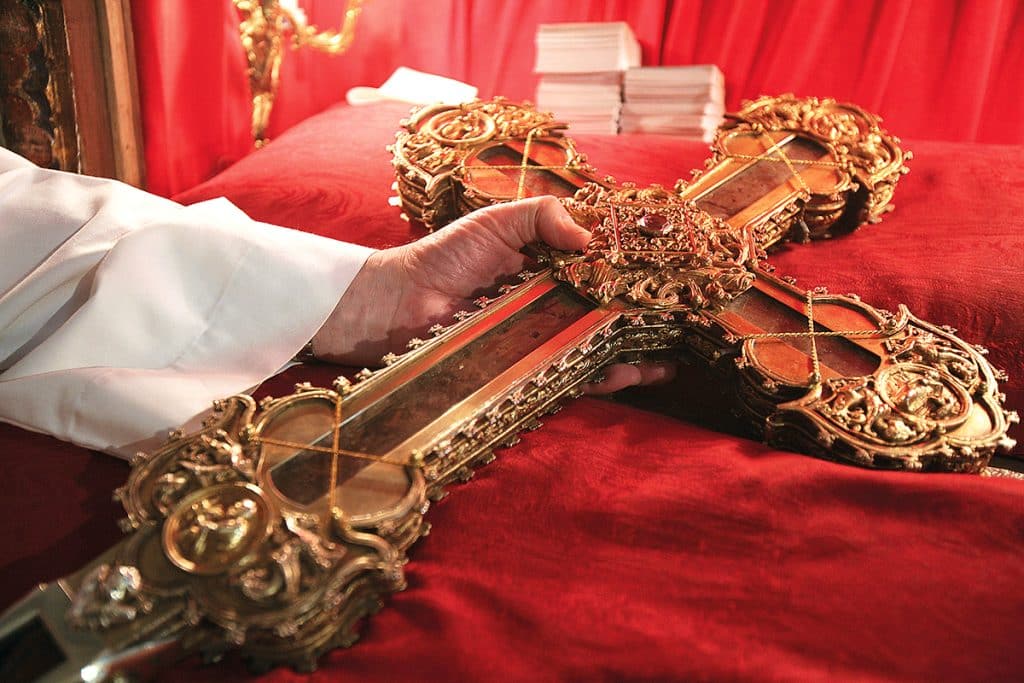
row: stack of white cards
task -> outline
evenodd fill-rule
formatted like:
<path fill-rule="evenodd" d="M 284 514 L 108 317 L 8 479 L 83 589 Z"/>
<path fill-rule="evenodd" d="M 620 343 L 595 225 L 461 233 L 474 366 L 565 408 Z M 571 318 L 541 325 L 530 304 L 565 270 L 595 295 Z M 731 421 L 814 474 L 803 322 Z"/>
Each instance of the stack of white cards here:
<path fill-rule="evenodd" d="M 558 119 L 568 122 L 575 133 L 617 133 L 621 105 L 622 77 L 625 70 L 640 65 L 640 46 L 628 24 L 621 22 L 605 23 L 540 24 L 536 38 L 536 72 L 542 74 L 537 91 L 537 108 L 543 111 L 551 111 Z"/>
<path fill-rule="evenodd" d="M 724 76 L 716 65 L 692 65 L 632 68 L 626 72 L 624 80 L 624 101 L 621 118 L 621 131 L 668 134 L 700 138 L 707 142 L 711 141 L 724 113 Z"/>

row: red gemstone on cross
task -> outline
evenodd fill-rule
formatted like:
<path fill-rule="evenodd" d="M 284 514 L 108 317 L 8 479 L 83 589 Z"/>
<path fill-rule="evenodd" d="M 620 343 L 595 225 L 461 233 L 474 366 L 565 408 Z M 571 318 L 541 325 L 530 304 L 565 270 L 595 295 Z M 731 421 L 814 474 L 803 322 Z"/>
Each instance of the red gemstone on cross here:
<path fill-rule="evenodd" d="M 648 213 L 641 217 L 637 222 L 637 226 L 641 232 L 645 235 L 653 237 L 664 236 L 670 233 L 674 227 L 667 217 L 660 214 L 652 213 Z"/>

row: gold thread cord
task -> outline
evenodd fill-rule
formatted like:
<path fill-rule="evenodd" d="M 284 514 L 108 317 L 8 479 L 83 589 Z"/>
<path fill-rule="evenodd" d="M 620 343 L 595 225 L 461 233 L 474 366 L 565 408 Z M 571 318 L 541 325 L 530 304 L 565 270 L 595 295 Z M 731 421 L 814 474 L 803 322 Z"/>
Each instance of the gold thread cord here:
<path fill-rule="evenodd" d="M 777 332 L 752 334 L 739 337 L 739 341 L 754 340 L 781 340 L 791 338 L 808 338 L 811 346 L 812 374 L 813 385 L 820 385 L 822 380 L 821 364 L 816 341 L 817 337 L 872 338 L 888 337 L 890 333 L 882 329 L 866 330 L 814 331 L 815 322 L 813 315 L 814 296 L 812 290 L 807 290 L 805 308 L 808 325 L 808 332 Z"/>
<path fill-rule="evenodd" d="M 337 508 L 336 503 L 336 492 L 340 454 L 339 447 L 342 411 L 342 399 L 340 393 L 335 399 L 334 421 L 332 439 L 332 451 L 330 484 L 328 502 L 328 510 L 332 516 L 341 513 Z"/>
<path fill-rule="evenodd" d="M 760 137 L 763 145 L 767 140 L 768 146 L 766 150 L 766 154 L 774 150 L 776 156 L 768 158 L 776 158 L 782 161 L 805 193 L 809 196 L 811 195 L 810 189 L 805 182 L 800 174 L 793 165 L 791 160 L 783 150 L 780 142 L 775 141 L 765 133 L 761 132 Z"/>
<path fill-rule="evenodd" d="M 526 197 L 526 181 L 528 172 L 551 171 L 575 171 L 579 169 L 579 165 L 574 156 L 563 164 L 559 166 L 532 164 L 530 158 L 530 152 L 535 138 L 544 132 L 541 128 L 536 127 L 529 130 L 525 139 L 520 164 L 495 164 L 467 165 L 463 166 L 463 170 L 514 170 L 519 171 L 515 199 L 520 200 Z"/>
<path fill-rule="evenodd" d="M 847 166 L 838 162 L 819 160 L 805 160 L 789 158 L 789 164 L 796 166 L 804 166 L 830 168 L 844 170 Z M 731 159 L 755 161 L 766 161 L 771 162 L 786 163 L 786 160 L 777 156 L 751 155 L 736 153 L 729 153 L 724 156 Z"/>
<path fill-rule="evenodd" d="M 533 127 L 526 136 L 521 162 L 521 166 L 517 188 L 516 199 L 520 200 L 524 198 L 527 173 L 529 166 L 529 154 L 537 129 Z"/>
<path fill-rule="evenodd" d="M 264 444 L 280 446 L 288 448 L 293 448 L 313 452 L 333 454 L 335 449 L 316 445 L 277 439 L 264 437 L 259 437 L 257 441 Z M 400 466 L 400 464 L 389 461 L 382 456 L 370 455 L 338 448 L 337 453 L 342 456 Z"/>
<path fill-rule="evenodd" d="M 810 341 L 811 349 L 813 373 L 813 382 L 816 386 L 821 383 L 820 360 L 818 355 L 816 338 L 815 334 L 813 312 L 813 294 L 808 289 L 806 299 L 806 305 L 808 329 L 808 336 Z"/>

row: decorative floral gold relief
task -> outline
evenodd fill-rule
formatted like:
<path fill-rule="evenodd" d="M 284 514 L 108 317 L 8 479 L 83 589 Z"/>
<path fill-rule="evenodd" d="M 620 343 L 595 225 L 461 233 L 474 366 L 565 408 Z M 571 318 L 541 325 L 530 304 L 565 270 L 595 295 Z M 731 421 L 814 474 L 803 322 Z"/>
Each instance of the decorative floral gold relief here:
<path fill-rule="evenodd" d="M 657 187 L 640 189 L 627 185 L 611 191 L 592 185 L 577 199 L 565 201 L 569 212 L 592 232 L 593 238 L 581 257 L 561 259 L 555 266 L 555 277 L 572 285 L 602 304 L 622 295 L 627 300 L 650 308 L 679 308 L 695 311 L 711 306 L 721 306 L 749 287 L 755 278 L 750 269 L 761 252 L 749 231 L 731 226 Z"/>
<path fill-rule="evenodd" d="M 222 484 L 201 489 L 181 502 L 165 523 L 163 532 L 164 550 L 173 563 L 186 571 L 203 575 L 216 575 L 232 568 L 263 542 L 272 529 L 272 520 L 275 514 L 270 503 L 259 488 L 250 484 Z"/>

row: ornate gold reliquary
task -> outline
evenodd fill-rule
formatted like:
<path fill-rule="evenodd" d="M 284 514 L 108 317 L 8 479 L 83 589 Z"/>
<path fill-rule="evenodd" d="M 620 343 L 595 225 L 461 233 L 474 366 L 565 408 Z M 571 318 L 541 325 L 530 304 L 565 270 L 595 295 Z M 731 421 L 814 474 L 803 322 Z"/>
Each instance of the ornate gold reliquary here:
<path fill-rule="evenodd" d="M 409 340 L 409 353 L 382 358 L 384 368 L 323 389 L 301 384 L 292 395 L 257 403 L 243 395 L 221 401 L 200 433 L 174 433 L 163 449 L 136 457 L 128 483 L 118 494 L 126 509 L 127 538 L 80 572 L 36 592 L 5 615 L 0 639 L 25 629 L 42 628 L 68 656 L 54 674 L 92 666 L 105 675 L 194 650 L 213 658 L 235 647 L 258 668 L 284 663 L 311 670 L 322 652 L 355 642 L 357 621 L 379 609 L 383 595 L 403 588 L 408 548 L 426 532 L 429 502 L 494 458 L 494 448 L 512 443 L 610 362 L 685 351 L 710 363 L 732 387 L 736 406 L 770 444 L 862 466 L 919 471 L 983 472 L 1017 416 L 1003 409 L 997 373 L 973 345 L 900 309 L 889 313 L 850 297 L 798 289 L 763 265 L 764 249 L 782 239 L 820 239 L 882 216 L 908 157 L 870 114 L 850 105 L 785 96 L 751 101 L 721 129 L 706 170 L 672 188 L 642 188 L 601 178 L 551 117 L 502 100 L 423 109 L 407 122 L 393 149 L 404 211 L 435 229 L 478 206 L 543 193 L 561 195 L 570 214 L 594 236 L 580 254 L 536 248 L 537 267 L 422 339 Z"/>

